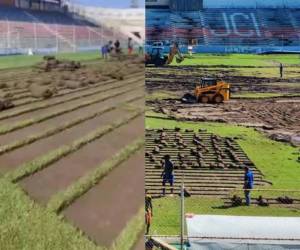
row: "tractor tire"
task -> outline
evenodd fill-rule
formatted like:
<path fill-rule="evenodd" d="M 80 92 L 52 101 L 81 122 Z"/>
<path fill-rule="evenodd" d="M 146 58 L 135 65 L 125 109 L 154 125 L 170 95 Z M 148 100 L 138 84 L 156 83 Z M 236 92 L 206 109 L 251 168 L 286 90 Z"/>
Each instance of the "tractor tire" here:
<path fill-rule="evenodd" d="M 219 104 L 223 102 L 224 101 L 224 97 L 221 95 L 220 94 L 216 95 L 213 99 L 213 102 Z"/>
<path fill-rule="evenodd" d="M 199 101 L 200 103 L 204 103 L 205 104 L 209 102 L 209 97 L 207 96 L 201 96 L 200 98 L 199 96 Z"/>

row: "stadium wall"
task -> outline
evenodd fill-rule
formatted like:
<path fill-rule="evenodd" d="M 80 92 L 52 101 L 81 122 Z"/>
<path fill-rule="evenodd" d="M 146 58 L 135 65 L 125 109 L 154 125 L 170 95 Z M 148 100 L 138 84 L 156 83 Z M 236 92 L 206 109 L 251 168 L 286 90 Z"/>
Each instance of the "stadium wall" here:
<path fill-rule="evenodd" d="M 284 47 L 276 46 L 225 46 L 211 45 L 213 46 L 207 45 L 205 46 L 201 45 L 197 45 L 199 46 L 194 46 L 192 50 L 192 53 L 205 53 L 226 54 L 230 53 L 249 54 L 253 54 L 274 53 L 295 53 L 299 54 L 300 52 L 300 47 L 298 46 L 288 46 Z M 181 53 L 185 53 L 185 54 L 189 53 L 188 46 L 181 45 L 180 48 Z M 147 52 L 151 52 L 153 46 L 149 45 L 145 45 L 145 49 Z M 164 46 L 164 53 L 169 53 L 170 49 L 170 46 Z"/>

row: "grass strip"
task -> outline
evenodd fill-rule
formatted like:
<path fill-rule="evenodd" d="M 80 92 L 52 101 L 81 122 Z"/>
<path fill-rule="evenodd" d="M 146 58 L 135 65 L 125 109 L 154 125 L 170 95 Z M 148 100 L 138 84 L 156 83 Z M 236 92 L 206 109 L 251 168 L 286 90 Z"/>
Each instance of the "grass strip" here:
<path fill-rule="evenodd" d="M 113 79 L 102 82 L 99 82 L 95 84 L 73 90 L 68 91 L 67 93 L 60 93 L 54 96 L 52 99 L 58 97 L 64 96 L 75 93 L 84 91 L 85 90 L 94 89 L 96 88 L 105 86 L 109 84 L 114 84 L 120 82 Z M 33 100 L 23 102 L 15 105 L 17 107 L 25 105 L 44 101 L 44 99 L 38 99 L 34 98 Z M 30 91 L 25 91 L 27 92 L 22 95 L 20 95 L 14 98 L 12 98 L 12 101 L 18 100 L 29 97 L 32 97 L 31 93 L 26 93 Z M 66 87 L 61 87 L 63 88 L 59 88 L 58 91 L 66 90 L 68 88 Z M 134 76 L 137 77 L 141 74 L 139 73 L 131 76 L 132 79 Z M 93 92 L 93 94 L 95 93 L 97 92 Z"/>
<path fill-rule="evenodd" d="M 82 177 L 76 182 L 72 185 L 70 185 L 67 189 L 63 191 L 58 193 L 52 197 L 47 206 L 50 210 L 58 213 L 71 204 L 72 202 L 85 193 L 94 186 L 105 176 L 111 171 L 118 166 L 123 162 L 130 158 L 130 157 L 144 146 L 144 138 L 140 138 L 135 141 L 124 148 L 115 154 L 111 159 L 107 160 L 95 168 L 95 170 L 90 172 L 86 175 Z"/>
<path fill-rule="evenodd" d="M 128 250 L 133 249 L 134 245 L 135 245 L 144 229 L 144 208 L 141 208 L 135 216 L 128 222 L 126 226 L 118 237 L 114 242 L 110 250 Z"/>
<path fill-rule="evenodd" d="M 61 104 L 69 102 L 77 99 L 80 98 L 92 96 L 101 93 L 108 92 L 108 91 L 120 88 L 123 86 L 125 86 L 136 83 L 137 80 L 135 79 L 133 80 L 131 80 L 125 83 L 122 82 L 122 84 L 117 86 L 106 88 L 108 89 L 101 89 L 97 91 L 91 92 L 93 93 L 88 93 L 84 94 L 79 97 L 77 96 L 66 99 L 60 100 L 56 102 L 48 104 L 46 103 L 44 103 L 40 105 L 35 105 L 37 106 L 27 108 L 22 110 L 18 110 L 14 112 L 9 113 L 2 116 L 0 116 L 0 120 L 1 120 L 13 117 L 27 113 L 55 106 Z"/>
<path fill-rule="evenodd" d="M 16 182 L 23 178 L 41 170 L 45 168 L 51 164 L 59 160 L 63 157 L 71 153 L 75 152 L 87 144 L 93 141 L 114 130 L 119 127 L 128 123 L 142 114 L 141 112 L 136 112 L 129 117 L 118 121 L 110 125 L 103 126 L 95 130 L 83 137 L 75 141 L 71 144 L 62 146 L 57 149 L 50 152 L 29 162 L 22 164 L 19 168 L 14 171 L 7 173 L 5 177 L 14 182 Z"/>
<path fill-rule="evenodd" d="M 52 113 L 41 116 L 37 118 L 27 119 L 12 125 L 4 125 L 0 127 L 0 135 L 1 135 L 20 129 L 31 125 L 37 123 L 39 123 L 57 116 L 71 112 L 76 110 L 82 108 L 89 106 L 96 103 L 105 101 L 114 97 L 116 97 L 136 90 L 131 88 L 130 90 L 126 90 L 115 94 L 114 95 L 108 94 L 99 98 L 89 101 L 83 102 L 70 108 L 65 109 L 56 111 Z M 137 85 L 140 86 L 142 85 Z"/>
<path fill-rule="evenodd" d="M 138 99 L 140 99 L 144 97 L 145 96 L 140 96 L 132 98 L 129 100 L 112 107 L 104 108 L 94 113 L 68 122 L 62 125 L 48 130 L 39 134 L 29 136 L 22 140 L 16 141 L 12 143 L 4 145 L 0 147 L 0 155 L 14 150 L 27 145 L 35 142 L 38 140 L 54 135 L 72 127 L 84 122 L 92 119 L 103 114 L 114 110 L 118 108 L 122 108 L 129 103 Z M 132 109 L 127 111 L 138 111 Z"/>
<path fill-rule="evenodd" d="M 0 216 L 0 245 L 2 250 L 39 250 L 43 249 L 60 250 L 73 250 L 77 249 L 84 250 L 101 250 L 105 249 L 97 245 L 87 238 L 82 232 L 63 220 L 56 214 L 46 209 L 30 199 L 18 184 L 14 184 L 3 178 L 0 178 L 0 199 L 1 203 Z"/>

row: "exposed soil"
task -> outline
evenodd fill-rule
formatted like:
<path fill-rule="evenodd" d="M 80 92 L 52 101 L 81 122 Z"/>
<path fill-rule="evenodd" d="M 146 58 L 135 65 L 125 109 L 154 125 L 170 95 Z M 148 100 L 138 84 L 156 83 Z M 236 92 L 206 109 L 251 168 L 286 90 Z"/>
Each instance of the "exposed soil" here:
<path fill-rule="evenodd" d="M 73 154 L 67 156 L 56 162 L 45 169 L 23 180 L 22 185 L 30 194 L 34 199 L 41 203 L 46 204 L 49 199 L 54 194 L 65 189 L 71 184 L 106 160 L 143 134 L 144 126 L 143 117 L 139 117 L 128 124 L 121 127 L 105 135 L 99 139 L 87 145 Z"/>
<path fill-rule="evenodd" d="M 185 92 L 194 90 L 195 84 L 199 84 L 202 77 L 215 77 L 219 79 L 221 78 L 232 85 L 231 92 L 263 92 L 276 93 L 280 92 L 293 93 L 300 93 L 300 86 L 289 86 L 289 83 L 300 83 L 300 70 L 298 79 L 297 77 L 280 79 L 281 78 L 272 77 L 240 76 L 238 71 L 237 73 L 234 69 L 219 70 L 221 69 L 208 69 L 208 66 L 203 67 L 191 66 L 179 66 L 181 67 L 171 66 L 173 67 L 154 68 L 146 67 L 146 87 L 148 92 L 159 90 L 181 91 Z"/>
<path fill-rule="evenodd" d="M 180 120 L 223 122 L 234 124 L 238 124 L 256 128 L 268 134 L 273 139 L 292 143 L 294 145 L 300 145 L 300 97 L 295 97 L 258 98 L 254 99 L 246 98 L 232 99 L 230 101 L 220 105 L 206 104 L 183 104 L 179 99 L 147 100 L 147 105 L 151 107 L 157 112 L 161 112 L 168 115 L 172 118 Z M 180 96 L 187 92 L 192 93 L 196 82 L 200 82 L 201 77 L 207 76 L 207 69 L 203 68 L 189 67 L 169 67 L 161 69 L 147 68 L 146 72 L 146 86 L 149 93 L 162 90 L 176 91 L 176 95 Z M 295 95 L 300 93 L 300 85 L 284 85 L 287 83 L 296 83 L 300 82 L 300 78 L 279 79 L 275 78 L 241 77 L 230 71 L 226 71 L 224 79 L 232 84 L 231 91 L 237 93 L 241 92 L 256 93 L 281 93 Z M 171 72 L 170 77 L 166 74 Z"/>
<path fill-rule="evenodd" d="M 16 124 L 21 124 L 30 119 L 34 120 L 59 111 L 65 111 L 41 122 L 35 122 L 31 125 L 0 135 L 0 147 L 6 147 L 47 131 L 53 129 L 108 108 L 112 110 L 76 124 L 71 127 L 42 138 L 0 155 L 0 172 L 5 173 L 16 170 L 24 164 L 46 155 L 52 151 L 64 145 L 69 145 L 98 129 L 115 123 L 132 116 L 136 111 L 140 111 L 143 106 L 144 100 L 143 96 L 144 66 L 142 59 L 133 57 L 120 62 L 116 61 L 106 62 L 89 62 L 75 69 L 60 67 L 53 68 L 49 70 L 27 68 L 1 71 L 0 84 L 5 83 L 0 91 L 10 95 L 16 107 L 9 110 L 2 111 L 0 115 L 0 126 L 10 127 Z M 82 204 L 80 197 L 76 206 L 85 213 L 75 215 L 79 210 L 73 208 L 72 203 L 68 209 L 74 212 L 70 217 L 70 222 L 77 226 L 91 238 L 97 237 L 96 241 L 101 244 L 111 244 L 126 225 L 127 221 L 134 217 L 143 203 L 144 170 L 142 166 L 144 162 L 144 153 L 139 153 L 110 173 L 93 188 L 82 197 L 87 203 Z M 31 198 L 44 205 L 54 195 L 73 184 L 100 164 L 114 155 L 136 139 L 142 137 L 144 132 L 144 119 L 142 115 L 128 123 L 116 128 L 90 143 L 85 145 L 75 152 L 64 157 L 41 171 L 20 180 L 18 182 Z M 55 87 L 57 91 L 47 99 L 31 95 L 30 86 L 38 85 L 38 92 L 45 89 Z M 116 213 L 115 200 L 123 200 L 125 205 L 124 213 Z M 104 236 L 104 232 L 99 233 L 98 226 L 106 222 L 106 218 L 110 218 L 110 225 L 105 224 L 107 235 Z M 107 203 L 103 204 L 104 199 L 97 200 L 99 192 L 105 194 Z M 88 216 L 86 222 L 82 224 L 76 224 L 78 218 L 82 218 Z M 97 99 L 94 104 L 89 104 L 83 107 L 77 106 Z M 128 182 L 132 184 L 124 187 L 126 179 L 122 176 L 126 175 Z M 118 180 L 121 186 L 115 185 Z M 68 87 L 67 81 L 72 81 Z M 105 212 L 110 216 L 105 218 Z M 34 110 L 37 105 L 40 109 Z M 69 213 L 65 212 L 67 218 Z M 128 172 L 132 173 L 127 177 Z M 98 213 L 103 208 L 102 213 Z"/>
<path fill-rule="evenodd" d="M 108 247 L 112 244 L 113 240 L 116 239 L 131 218 L 141 207 L 141 205 L 144 201 L 144 152 L 143 151 L 134 155 L 126 162 L 122 164 L 112 171 L 110 175 L 106 177 L 101 182 L 80 198 L 63 212 L 67 219 L 80 228 L 96 242 L 100 245 Z"/>
<path fill-rule="evenodd" d="M 91 115 L 98 111 L 102 110 L 106 108 L 113 107 L 116 105 L 127 102 L 127 101 L 133 99 L 131 98 L 142 96 L 143 92 L 142 88 L 140 88 L 121 95 L 116 99 L 109 99 L 105 101 L 94 104 L 62 115 L 57 116 L 51 119 L 48 119 L 42 122 L 26 127 L 22 129 L 19 129 L 13 132 L 0 136 L 0 144 L 3 145 L 15 142 L 16 141 L 24 139 L 29 136 L 38 134 L 46 131 L 58 125 L 61 125 L 67 122 L 70 122 L 79 118 L 83 114 L 86 116 Z M 144 101 L 143 97 L 141 101 Z M 130 92 L 130 96 L 128 95 Z"/>

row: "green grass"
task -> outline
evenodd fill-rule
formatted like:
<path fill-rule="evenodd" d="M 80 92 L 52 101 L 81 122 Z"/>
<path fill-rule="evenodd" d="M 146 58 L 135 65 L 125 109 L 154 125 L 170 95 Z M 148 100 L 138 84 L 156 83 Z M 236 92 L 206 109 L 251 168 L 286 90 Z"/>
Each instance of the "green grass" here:
<path fill-rule="evenodd" d="M 291 93 L 267 93 L 269 92 L 264 93 L 260 92 L 256 93 L 252 92 L 242 92 L 240 93 L 234 93 L 231 95 L 233 99 L 234 98 L 263 98 L 280 97 L 296 96 L 300 96 L 300 94 L 298 93 L 293 94 Z"/>
<path fill-rule="evenodd" d="M 156 91 L 154 92 L 153 92 L 149 94 L 149 92 L 146 96 L 146 100 L 148 101 L 155 100 L 172 99 L 176 99 L 180 97 L 175 93 L 170 91 Z"/>
<path fill-rule="evenodd" d="M 127 224 L 125 228 L 118 237 L 113 244 L 113 245 L 110 250 L 126 250 L 133 249 L 134 245 L 138 240 L 138 238 L 143 231 L 144 229 L 144 207 L 143 207 L 138 211 L 137 215 L 132 218 Z"/>
<path fill-rule="evenodd" d="M 297 55 L 266 55 L 244 54 L 218 54 L 220 55 L 214 54 L 195 54 L 190 58 L 186 58 L 182 63 L 178 64 L 174 61 L 172 65 L 214 65 L 237 66 L 277 66 L 280 62 L 284 64 L 291 65 L 300 64 L 300 57 Z"/>
<path fill-rule="evenodd" d="M 42 61 L 44 56 L 40 55 L 35 55 L 31 56 L 25 55 L 16 55 L 14 56 L 4 56 L 0 57 L 0 69 L 6 69 L 23 67 L 27 67 L 32 66 Z M 80 61 L 84 61 L 100 59 L 101 58 L 100 53 L 101 52 L 95 51 L 93 52 L 89 52 L 67 53 L 60 53 L 56 55 L 55 56 L 59 59 L 64 59 Z"/>
<path fill-rule="evenodd" d="M 153 118 L 146 118 L 146 128 L 159 128 L 163 127 L 168 128 L 174 128 L 175 126 L 184 128 L 195 129 L 203 128 L 210 132 L 223 136 L 239 137 L 242 138 L 237 140 L 239 144 L 249 157 L 262 172 L 266 176 L 267 180 L 271 181 L 273 184 L 272 188 L 277 189 L 300 189 L 300 163 L 297 162 L 298 150 L 288 144 L 274 141 L 269 139 L 264 135 L 251 128 L 247 128 L 242 126 L 238 126 L 219 123 L 209 123 L 205 122 L 201 123 L 189 122 L 178 122 L 173 120 L 169 120 Z"/>
<path fill-rule="evenodd" d="M 244 206 L 227 209 L 222 208 L 223 203 L 221 200 L 212 198 L 201 198 L 191 197 L 185 199 L 185 213 L 203 214 L 230 215 L 234 215 L 241 216 L 239 215 L 256 216 L 300 216 L 300 210 L 291 209 L 279 207 L 264 207 L 252 206 L 248 207 Z M 152 226 L 151 224 L 150 234 L 155 235 L 179 235 L 180 231 L 180 199 L 172 197 L 165 197 L 167 198 L 153 199 L 153 210 L 154 214 L 153 221 Z"/>
<path fill-rule="evenodd" d="M 98 250 L 102 249 L 90 241 L 81 233 L 69 224 L 57 216 L 56 214 L 49 211 L 30 200 L 24 192 L 16 185 L 2 178 L 0 181 L 0 199 L 1 203 L 0 210 L 0 243 L 1 249 L 10 250 L 39 250 L 44 249 L 59 250 L 63 249 L 82 250 Z"/>
<path fill-rule="evenodd" d="M 95 170 L 80 178 L 77 182 L 70 186 L 65 190 L 60 192 L 53 197 L 52 197 L 47 206 L 50 210 L 58 212 L 65 208 L 67 206 L 71 204 L 75 199 L 79 197 L 95 185 L 105 176 L 116 167 L 118 167 L 121 163 L 125 161 L 136 152 L 141 149 L 144 145 L 144 138 L 137 140 L 124 148 L 116 154 L 110 159 L 99 165 Z"/>
<path fill-rule="evenodd" d="M 238 142 L 248 156 L 262 172 L 267 180 L 271 181 L 274 185 L 265 187 L 273 191 L 262 192 L 262 195 L 273 197 L 274 196 L 289 195 L 299 197 L 300 192 L 289 193 L 275 191 L 285 189 L 296 190 L 300 190 L 300 165 L 297 161 L 299 150 L 287 144 L 273 141 L 269 139 L 264 135 L 251 128 L 239 126 L 217 123 L 211 123 L 179 122 L 170 120 L 155 118 L 146 118 L 146 128 L 170 128 L 179 127 L 197 130 L 201 128 L 218 135 L 222 136 L 239 137 Z M 258 206 L 230 208 L 226 209 L 222 208 L 223 202 L 217 198 L 199 198 L 194 197 L 186 199 L 186 213 L 209 214 L 216 214 L 266 216 L 300 216 L 300 210 L 272 206 L 268 207 L 256 207 Z M 170 235 L 179 233 L 179 220 L 178 216 L 180 204 L 178 198 L 163 198 L 154 200 L 154 219 L 151 234 L 163 234 Z"/>
<path fill-rule="evenodd" d="M 63 157 L 78 150 L 83 146 L 97 139 L 119 127 L 130 122 L 132 120 L 141 115 L 142 112 L 136 112 L 131 114 L 131 116 L 117 121 L 109 125 L 102 126 L 88 134 L 75 141 L 68 145 L 64 145 L 46 154 L 31 161 L 25 163 L 21 165 L 14 171 L 8 172 L 5 176 L 10 180 L 15 182 L 23 178 L 39 171 L 45 168 L 51 164 L 57 161 Z"/>

